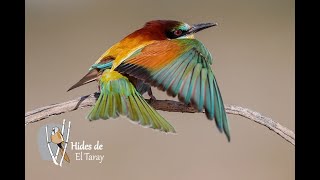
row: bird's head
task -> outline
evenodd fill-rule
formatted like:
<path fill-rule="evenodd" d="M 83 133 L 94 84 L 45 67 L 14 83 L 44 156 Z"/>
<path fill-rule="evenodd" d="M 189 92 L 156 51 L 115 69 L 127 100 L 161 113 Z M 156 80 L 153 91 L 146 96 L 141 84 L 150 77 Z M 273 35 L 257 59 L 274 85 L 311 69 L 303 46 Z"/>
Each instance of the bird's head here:
<path fill-rule="evenodd" d="M 52 130 L 51 134 L 53 135 L 59 131 L 59 128 L 57 127 L 53 127 Z"/>
<path fill-rule="evenodd" d="M 150 21 L 145 24 L 144 28 L 146 28 L 154 31 L 155 32 L 160 33 L 166 37 L 168 39 L 187 38 L 193 38 L 193 34 L 205 29 L 212 27 L 217 25 L 217 23 L 202 23 L 198 24 L 190 25 L 186 23 L 177 21 L 169 20 L 153 20 L 155 21 Z"/>

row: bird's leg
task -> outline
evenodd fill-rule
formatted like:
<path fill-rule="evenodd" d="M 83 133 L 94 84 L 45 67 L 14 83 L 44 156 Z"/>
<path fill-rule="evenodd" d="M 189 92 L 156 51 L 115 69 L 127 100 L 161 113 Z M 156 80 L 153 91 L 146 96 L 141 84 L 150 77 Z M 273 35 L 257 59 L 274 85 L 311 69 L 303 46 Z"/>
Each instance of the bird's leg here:
<path fill-rule="evenodd" d="M 96 80 L 98 84 L 97 86 L 98 88 L 98 93 L 100 93 L 101 92 L 100 85 L 98 78 L 96 79 L 98 80 Z"/>
<path fill-rule="evenodd" d="M 100 81 L 100 79 L 104 70 L 99 70 L 99 73 L 97 75 L 96 81 L 98 84 L 98 92 L 100 95 L 101 90 Z M 109 62 L 109 61 L 108 60 L 108 62 Z"/>
<path fill-rule="evenodd" d="M 151 86 L 150 88 L 149 86 L 148 92 L 149 98 L 150 96 L 150 101 L 155 101 L 156 99 L 152 92 Z"/>

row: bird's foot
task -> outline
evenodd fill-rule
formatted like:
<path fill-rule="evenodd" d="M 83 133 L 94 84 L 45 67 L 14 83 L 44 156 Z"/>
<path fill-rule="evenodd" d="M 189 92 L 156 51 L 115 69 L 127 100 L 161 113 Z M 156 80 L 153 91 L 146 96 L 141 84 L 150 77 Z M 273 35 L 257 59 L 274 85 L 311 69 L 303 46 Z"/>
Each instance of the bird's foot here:
<path fill-rule="evenodd" d="M 151 88 L 148 89 L 148 94 L 150 98 L 150 102 L 156 101 L 156 99 L 152 92 Z"/>
<path fill-rule="evenodd" d="M 157 99 L 156 100 L 155 96 L 151 95 L 150 98 L 150 102 L 156 101 Z"/>
<path fill-rule="evenodd" d="M 98 93 L 100 93 L 101 92 L 100 85 L 98 82 Z"/>

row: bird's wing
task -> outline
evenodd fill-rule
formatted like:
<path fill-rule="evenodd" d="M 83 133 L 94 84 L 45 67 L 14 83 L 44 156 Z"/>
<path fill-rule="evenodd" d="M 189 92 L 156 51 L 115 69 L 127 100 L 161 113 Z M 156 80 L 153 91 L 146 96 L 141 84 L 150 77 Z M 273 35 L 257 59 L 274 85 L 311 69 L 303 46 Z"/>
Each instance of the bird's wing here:
<path fill-rule="evenodd" d="M 224 131 L 229 139 L 229 131 L 228 122 L 221 95 L 213 72 L 210 66 L 212 63 L 212 57 L 210 53 L 201 42 L 195 39 L 177 39 L 173 40 L 168 40 L 158 41 L 143 48 L 140 53 L 133 57 L 128 59 L 118 66 L 115 70 L 124 74 L 127 74 L 142 80 L 145 82 L 157 87 L 174 97 L 178 94 L 179 100 L 187 104 L 191 103 L 200 111 L 205 109 L 207 117 L 211 120 L 214 118 L 218 127 L 221 132 Z"/>

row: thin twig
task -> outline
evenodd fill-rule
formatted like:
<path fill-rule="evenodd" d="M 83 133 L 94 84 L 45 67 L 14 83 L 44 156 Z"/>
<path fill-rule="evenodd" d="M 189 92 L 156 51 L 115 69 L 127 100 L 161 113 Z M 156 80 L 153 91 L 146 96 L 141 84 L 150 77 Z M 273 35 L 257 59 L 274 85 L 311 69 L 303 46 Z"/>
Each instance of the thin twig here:
<path fill-rule="evenodd" d="M 25 114 L 25 125 L 43 120 L 49 117 L 76 110 L 80 108 L 84 108 L 93 106 L 99 94 L 95 93 L 85 96 L 83 96 L 73 100 L 43 107 L 30 111 Z M 295 145 L 295 133 L 278 123 L 274 121 L 270 118 L 264 116 L 259 113 L 246 108 L 241 107 L 233 105 L 228 105 L 230 106 L 225 106 L 226 112 L 229 114 L 239 115 L 244 117 L 255 122 L 265 126 L 289 142 L 293 145 Z M 180 102 L 168 100 L 156 100 L 148 103 L 156 109 L 164 111 L 173 112 L 195 113 L 199 112 L 197 110 Z"/>

